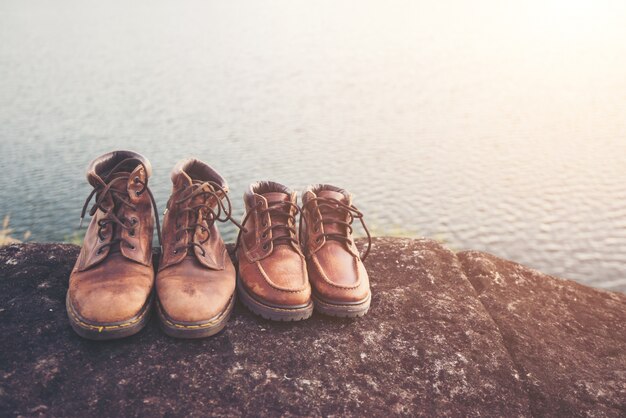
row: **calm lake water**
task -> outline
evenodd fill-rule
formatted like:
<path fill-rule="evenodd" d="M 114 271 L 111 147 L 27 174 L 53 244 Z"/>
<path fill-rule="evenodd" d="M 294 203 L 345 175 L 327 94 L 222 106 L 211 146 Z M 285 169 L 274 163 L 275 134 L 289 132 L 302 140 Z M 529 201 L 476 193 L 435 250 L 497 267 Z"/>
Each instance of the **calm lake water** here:
<path fill-rule="evenodd" d="M 350 189 L 376 235 L 426 236 L 445 241 L 451 248 L 483 250 L 597 287 L 626 291 L 626 5 L 622 2 L 533 0 L 506 7 L 503 2 L 331 1 L 51 1 L 2 0 L 0 12 L 0 216 L 9 214 L 18 235 L 28 230 L 36 241 L 65 240 L 75 234 L 81 207 L 90 190 L 83 173 L 91 158 L 112 149 L 127 148 L 144 153 L 152 162 L 155 176 L 149 181 L 162 211 L 170 190 L 169 172 L 178 159 L 194 155 L 214 166 L 229 181 L 238 216 L 242 211 L 241 195 L 249 182 L 270 178 L 301 190 L 307 183 L 326 182 Z M 222 227 L 228 240 L 234 240 L 234 227 Z"/>

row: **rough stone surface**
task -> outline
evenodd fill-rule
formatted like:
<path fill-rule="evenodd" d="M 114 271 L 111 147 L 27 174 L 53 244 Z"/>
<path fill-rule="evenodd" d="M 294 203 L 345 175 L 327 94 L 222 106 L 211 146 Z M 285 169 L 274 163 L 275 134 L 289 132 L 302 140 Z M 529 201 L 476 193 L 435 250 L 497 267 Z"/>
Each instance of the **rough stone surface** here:
<path fill-rule="evenodd" d="M 370 314 L 358 320 L 338 320 L 315 315 L 308 321 L 292 324 L 275 323 L 259 319 L 238 305 L 225 332 L 201 341 L 181 341 L 164 336 L 154 319 L 139 335 L 113 342 L 90 342 L 73 334 L 66 317 L 64 300 L 69 272 L 78 253 L 77 246 L 53 244 L 29 244 L 0 247 L 0 416 L 163 416 L 210 415 L 285 416 L 477 415 L 518 416 L 545 415 L 619 415 L 624 413 L 626 295 L 594 290 L 552 278 L 481 253 L 461 253 L 460 258 L 434 241 L 378 238 L 366 263 L 372 279 L 373 299 Z"/>
<path fill-rule="evenodd" d="M 467 276 L 478 292 L 480 300 L 496 322 L 530 399 L 531 414 L 538 416 L 549 415 L 626 416 L 626 295 L 588 288 L 575 282 L 551 277 L 516 263 L 479 252 L 469 251 L 458 254 Z"/>

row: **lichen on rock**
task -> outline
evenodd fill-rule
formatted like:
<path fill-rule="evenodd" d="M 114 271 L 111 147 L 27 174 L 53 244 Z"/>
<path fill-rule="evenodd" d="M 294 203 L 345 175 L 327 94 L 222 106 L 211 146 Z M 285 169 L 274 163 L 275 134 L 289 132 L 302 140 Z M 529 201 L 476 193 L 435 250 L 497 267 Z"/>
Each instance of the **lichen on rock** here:
<path fill-rule="evenodd" d="M 263 321 L 238 305 L 225 331 L 212 338 L 196 341 L 176 340 L 163 335 L 154 319 L 140 334 L 122 340 L 106 342 L 85 341 L 73 333 L 67 321 L 64 300 L 69 274 L 78 253 L 77 246 L 58 244 L 14 244 L 0 249 L 0 416 L 35 415 L 64 416 L 185 416 L 189 415 L 270 416 L 496 415 L 501 416 L 564 415 L 624 415 L 626 374 L 626 295 L 592 289 L 551 277 L 483 253 L 468 252 L 457 255 L 432 240 L 377 238 L 366 264 L 371 276 L 373 295 L 371 312 L 359 320 L 333 319 L 315 314 L 310 320 L 291 324 Z"/>

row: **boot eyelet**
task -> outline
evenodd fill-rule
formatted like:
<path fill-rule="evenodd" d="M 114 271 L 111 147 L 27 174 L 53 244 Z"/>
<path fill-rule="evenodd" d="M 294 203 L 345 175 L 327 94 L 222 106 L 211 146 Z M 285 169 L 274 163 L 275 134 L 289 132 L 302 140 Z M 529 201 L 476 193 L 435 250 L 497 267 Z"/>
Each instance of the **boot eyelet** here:
<path fill-rule="evenodd" d="M 135 236 L 135 232 L 134 229 L 129 231 L 129 236 L 133 237 Z"/>
<path fill-rule="evenodd" d="M 268 251 L 269 249 L 269 244 L 265 244 L 262 246 L 263 250 Z"/>
<path fill-rule="evenodd" d="M 263 228 L 264 227 L 267 227 L 268 225 L 267 221 L 264 220 L 262 223 Z"/>
<path fill-rule="evenodd" d="M 265 232 L 260 236 L 263 238 L 267 238 L 268 235 L 267 232 Z"/>
<path fill-rule="evenodd" d="M 315 226 L 317 227 L 314 227 L 314 232 L 319 232 L 320 231 L 320 227 L 319 226 Z"/>
<path fill-rule="evenodd" d="M 141 194 L 140 191 L 135 191 L 135 195 L 138 196 L 142 195 Z"/>
<path fill-rule="evenodd" d="M 178 254 L 178 250 L 173 250 L 173 254 L 176 255 Z"/>
<path fill-rule="evenodd" d="M 128 247 L 130 250 L 134 250 L 137 248 L 133 245 L 129 245 Z"/>
<path fill-rule="evenodd" d="M 322 237 L 320 236 L 321 237 L 317 237 L 315 241 L 316 243 L 320 243 L 322 241 Z"/>

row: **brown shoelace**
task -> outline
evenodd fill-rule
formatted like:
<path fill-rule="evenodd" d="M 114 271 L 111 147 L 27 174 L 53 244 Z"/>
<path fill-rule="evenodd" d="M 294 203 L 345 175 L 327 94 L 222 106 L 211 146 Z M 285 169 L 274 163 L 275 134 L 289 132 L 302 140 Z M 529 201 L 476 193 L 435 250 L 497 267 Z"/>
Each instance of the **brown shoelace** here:
<path fill-rule="evenodd" d="M 262 248 L 267 251 L 271 242 L 273 245 L 294 243 L 295 245 L 299 245 L 295 224 L 297 215 L 301 209 L 295 204 L 289 201 L 284 201 L 280 202 L 274 202 L 265 209 L 261 209 L 261 201 L 252 210 L 247 213 L 241 224 L 244 225 L 252 213 L 258 212 L 258 216 L 261 217 L 269 212 L 271 218 L 276 221 L 279 216 L 287 217 L 284 222 L 279 222 L 273 223 L 270 227 L 264 220 L 260 226 L 264 228 L 261 237 L 265 239 L 270 231 L 282 230 L 286 231 L 286 235 L 275 235 L 273 232 L 271 240 L 265 243 Z M 245 228 L 240 229 L 234 251 L 237 251 L 239 246 L 242 232 L 248 232 Z M 292 214 L 292 209 L 295 209 L 295 213 Z"/>
<path fill-rule="evenodd" d="M 314 220 L 312 227 L 315 232 L 319 232 L 321 224 L 338 224 L 346 227 L 346 234 L 336 233 L 325 233 L 318 237 L 316 241 L 321 242 L 322 236 L 329 240 L 333 240 L 345 243 L 350 245 L 350 239 L 348 235 L 353 233 L 352 224 L 355 218 L 360 221 L 367 236 L 368 242 L 368 246 L 366 252 L 361 256 L 361 260 L 365 260 L 370 252 L 372 241 L 370 233 L 363 219 L 363 213 L 358 210 L 354 205 L 348 205 L 335 198 L 321 197 L 317 197 L 309 200 L 303 206 L 303 210 L 314 202 L 317 202 L 318 207 L 322 216 Z M 344 221 L 340 219 L 332 218 L 324 218 L 323 213 L 328 213 L 333 212 L 338 213 L 341 218 L 347 216 L 349 221 Z M 326 208 L 329 210 L 322 212 L 322 208 Z M 301 234 L 302 221 L 300 224 L 300 236 Z"/>
<path fill-rule="evenodd" d="M 112 188 L 112 186 L 121 181 L 128 182 L 131 173 L 117 173 L 117 170 L 124 165 L 130 163 L 135 163 L 144 167 L 144 171 L 148 172 L 146 168 L 140 160 L 133 158 L 129 158 L 123 160 L 110 170 L 108 174 L 101 180 L 99 185 L 94 188 L 87 198 L 82 209 L 81 214 L 79 228 L 81 227 L 83 222 L 88 205 L 95 194 L 97 199 L 89 212 L 90 217 L 94 215 L 98 209 L 105 213 L 105 217 L 98 222 L 98 228 L 97 235 L 102 242 L 106 238 L 103 234 L 104 228 L 108 225 L 116 225 L 129 231 L 129 235 L 134 236 L 137 219 L 119 218 L 116 214 L 119 207 L 124 206 L 136 211 L 136 205 L 123 197 L 126 193 Z M 150 198 L 154 211 L 159 243 L 161 246 L 161 240 L 160 227 L 157 208 L 155 200 L 148 186 L 148 179 L 144 182 L 139 179 L 139 177 L 135 177 L 134 182 L 143 186 L 142 190 L 136 191 L 137 197 L 147 192 Z M 123 239 L 118 237 L 113 239 L 109 242 L 104 244 L 98 249 L 97 254 L 101 254 L 106 247 L 111 247 L 123 243 L 131 249 L 135 249 L 134 245 Z M 103 208 L 102 203 L 110 196 L 113 203 L 113 207 L 109 209 Z M 111 179 L 114 174 L 120 174 L 119 176 Z M 115 236 L 115 230 L 111 233 Z"/>
<path fill-rule="evenodd" d="M 173 202 L 175 204 L 180 206 L 198 196 L 204 196 L 204 202 L 181 209 L 177 212 L 178 216 L 190 212 L 194 220 L 186 226 L 180 224 L 178 218 L 176 220 L 176 226 L 175 239 L 177 242 L 182 238 L 182 234 L 187 234 L 199 227 L 207 234 L 206 238 L 198 242 L 190 241 L 187 245 L 175 247 L 173 252 L 176 254 L 181 251 L 196 247 L 200 248 L 203 256 L 207 255 L 201 245 L 210 240 L 210 229 L 215 221 L 224 222 L 230 221 L 241 230 L 242 226 L 232 218 L 232 204 L 225 190 L 218 184 L 212 181 L 205 182 L 194 180 L 186 196 Z M 217 202 L 217 211 L 213 210 L 210 204 L 213 196 Z M 222 193 L 225 203 L 219 196 L 220 191 Z M 168 209 L 171 204 L 168 202 Z"/>

